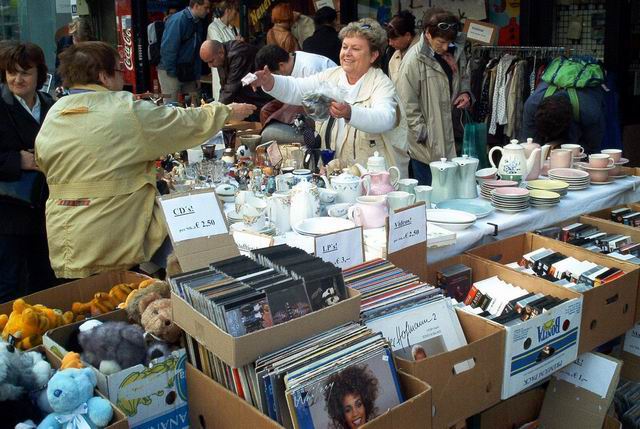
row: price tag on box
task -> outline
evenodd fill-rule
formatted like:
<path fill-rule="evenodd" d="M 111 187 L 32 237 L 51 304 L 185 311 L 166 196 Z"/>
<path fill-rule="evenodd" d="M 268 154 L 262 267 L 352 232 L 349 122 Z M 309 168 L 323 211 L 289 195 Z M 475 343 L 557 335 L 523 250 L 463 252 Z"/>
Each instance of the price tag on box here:
<path fill-rule="evenodd" d="M 363 233 L 361 227 L 354 228 L 316 237 L 315 240 L 315 254 L 325 261 L 333 264 L 337 267 L 344 269 L 363 263 L 364 259 Z"/>
<path fill-rule="evenodd" d="M 211 192 L 200 193 L 194 194 L 188 193 L 178 197 L 170 199 L 161 199 L 160 202 L 172 238 L 175 243 L 190 239 L 206 237 L 228 233 L 224 217 L 216 198 L 215 194 L 212 190 Z"/>
<path fill-rule="evenodd" d="M 388 253 L 394 253 L 422 242 L 426 242 L 427 237 L 426 212 L 424 203 L 389 215 L 388 244 Z"/>

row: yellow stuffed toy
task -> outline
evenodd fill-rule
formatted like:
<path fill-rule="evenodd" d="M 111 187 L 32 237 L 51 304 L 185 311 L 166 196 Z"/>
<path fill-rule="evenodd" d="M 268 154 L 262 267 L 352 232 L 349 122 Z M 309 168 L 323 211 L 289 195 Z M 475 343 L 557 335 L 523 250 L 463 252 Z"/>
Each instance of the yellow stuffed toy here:
<path fill-rule="evenodd" d="M 68 352 L 63 358 L 61 362 L 60 370 L 63 370 L 67 368 L 75 368 L 79 369 L 84 367 L 83 363 L 81 362 L 81 358 L 79 353 L 73 352 Z"/>
<path fill-rule="evenodd" d="M 94 317 L 114 310 L 120 307 L 132 292 L 141 287 L 145 287 L 149 284 L 154 282 L 154 279 L 143 280 L 140 284 L 131 283 L 127 284 L 124 283 L 113 286 L 108 293 L 104 292 L 96 293 L 91 301 L 85 303 L 75 302 L 72 305 L 72 310 L 77 320 L 81 320 L 85 316 L 90 315 Z"/>
<path fill-rule="evenodd" d="M 2 339 L 7 340 L 11 335 L 16 339 L 16 347 L 22 350 L 26 350 L 41 344 L 42 340 L 42 335 L 48 330 L 69 322 L 73 316 L 70 313 L 64 314 L 62 312 L 51 309 L 41 305 L 33 306 L 29 305 L 22 299 L 16 299 L 13 304 L 13 311 L 8 317 L 2 331 Z"/>

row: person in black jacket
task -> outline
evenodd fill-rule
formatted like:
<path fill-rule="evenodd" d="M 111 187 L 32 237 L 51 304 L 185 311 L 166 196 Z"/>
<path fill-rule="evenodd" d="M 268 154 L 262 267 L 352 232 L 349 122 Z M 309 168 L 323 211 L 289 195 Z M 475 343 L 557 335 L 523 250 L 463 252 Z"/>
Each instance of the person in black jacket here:
<path fill-rule="evenodd" d="M 0 48 L 0 182 L 11 182 L 20 180 L 25 171 L 38 171 L 33 152 L 35 139 L 48 111 L 53 104 L 53 100 L 49 95 L 36 90 L 46 81 L 47 69 L 44 54 L 41 48 L 31 43 L 4 42 Z M 45 191 L 35 209 L 2 195 L 2 187 L 0 183 L 0 302 L 4 302 L 54 285 L 56 280 L 49 262 L 45 225 L 44 206 L 47 196 Z M 38 173 L 40 184 L 46 189 L 45 176 Z"/>
<path fill-rule="evenodd" d="M 314 17 L 314 21 L 316 29 L 313 35 L 303 41 L 303 51 L 322 55 L 333 60 L 336 64 L 340 64 L 339 56 L 342 44 L 338 36 L 338 33 L 335 28 L 335 24 L 337 17 L 336 11 L 330 7 L 326 6 L 318 9 Z"/>

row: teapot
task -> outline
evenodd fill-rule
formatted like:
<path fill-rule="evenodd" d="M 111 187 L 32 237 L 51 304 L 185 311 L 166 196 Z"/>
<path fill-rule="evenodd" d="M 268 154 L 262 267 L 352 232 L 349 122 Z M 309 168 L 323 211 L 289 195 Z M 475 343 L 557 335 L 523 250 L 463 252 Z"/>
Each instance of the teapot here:
<path fill-rule="evenodd" d="M 495 146 L 489 152 L 489 159 L 492 166 L 496 168 L 495 164 L 492 157 L 493 152 L 498 151 L 502 154 L 498 167 L 498 173 L 502 179 L 513 180 L 524 180 L 537 166 L 539 174 L 540 162 L 540 148 L 534 148 L 528 158 L 525 155 L 525 148 L 519 144 L 517 139 L 513 139 L 510 144 L 503 147 Z"/>
<path fill-rule="evenodd" d="M 307 181 L 304 177 L 299 183 L 294 186 L 291 192 L 290 224 L 293 226 L 305 219 L 320 216 L 320 196 L 317 186 Z"/>
<path fill-rule="evenodd" d="M 370 156 L 367 161 L 367 168 L 368 172 L 376 172 L 387 171 L 390 173 L 395 170 L 396 178 L 396 183 L 400 176 L 399 168 L 392 166 L 387 169 L 386 162 L 384 157 L 379 155 L 379 152 L 375 151 L 373 156 Z"/>
<path fill-rule="evenodd" d="M 391 182 L 391 174 L 387 171 L 383 170 L 378 172 L 370 172 L 364 175 L 362 179 L 369 178 L 369 182 L 365 182 L 364 186 L 366 190 L 366 195 L 385 195 L 395 190 L 395 186 L 397 183 L 399 175 L 395 178 L 395 181 Z"/>
<path fill-rule="evenodd" d="M 457 174 L 459 168 L 458 164 L 452 162 L 448 162 L 446 158 L 441 158 L 440 161 L 436 161 L 429 163 L 432 175 L 432 188 L 431 203 L 438 203 L 447 200 L 457 198 L 458 184 L 457 185 L 458 179 Z"/>
<path fill-rule="evenodd" d="M 470 157 L 466 154 L 461 157 L 453 158 L 452 161 L 458 165 L 457 174 L 457 181 L 456 198 L 476 198 L 478 195 L 475 174 L 480 161 L 476 158 Z"/>
<path fill-rule="evenodd" d="M 362 179 L 348 172 L 344 172 L 339 175 L 332 177 L 330 183 L 324 178 L 327 189 L 333 189 L 338 191 L 337 199 L 337 203 L 355 203 L 357 197 L 362 196 Z"/>
<path fill-rule="evenodd" d="M 538 143 L 534 143 L 532 138 L 527 138 L 527 142 L 520 145 L 524 148 L 525 153 L 525 157 L 528 158 L 532 155 L 534 156 L 533 169 L 529 171 L 527 175 L 526 180 L 534 180 L 538 178 L 544 168 L 544 164 L 550 151 L 551 145 L 547 144 L 541 147 Z M 535 151 L 536 149 L 540 149 L 539 155 Z"/>

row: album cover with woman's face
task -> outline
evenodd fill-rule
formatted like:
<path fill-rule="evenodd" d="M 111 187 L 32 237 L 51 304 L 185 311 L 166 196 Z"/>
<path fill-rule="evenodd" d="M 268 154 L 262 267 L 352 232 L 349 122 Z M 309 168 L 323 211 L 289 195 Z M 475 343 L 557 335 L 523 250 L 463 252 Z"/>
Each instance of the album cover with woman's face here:
<path fill-rule="evenodd" d="M 382 349 L 369 358 L 352 365 L 343 368 L 337 372 L 318 379 L 294 391 L 293 396 L 299 427 L 323 429 L 349 429 L 358 428 L 402 402 L 402 396 L 397 379 L 397 375 L 390 352 L 386 349 Z"/>

